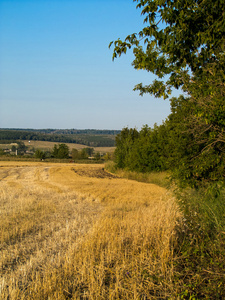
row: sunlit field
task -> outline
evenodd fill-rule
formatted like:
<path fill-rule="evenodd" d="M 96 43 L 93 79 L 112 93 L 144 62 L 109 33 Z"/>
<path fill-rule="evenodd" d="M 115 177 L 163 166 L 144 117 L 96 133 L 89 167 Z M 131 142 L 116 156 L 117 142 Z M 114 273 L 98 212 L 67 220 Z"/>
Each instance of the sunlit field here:
<path fill-rule="evenodd" d="M 55 144 L 61 144 L 56 142 L 41 141 L 31 140 L 32 141 L 25 140 L 24 143 L 28 148 L 31 148 L 40 149 L 44 151 L 51 151 L 53 148 Z M 93 147 L 96 152 L 109 153 L 113 153 L 115 149 L 115 147 Z M 73 149 L 81 150 L 81 149 L 89 147 L 81 144 L 69 143 L 65 143 L 69 148 L 70 152 Z M 0 144 L 0 148 L 3 149 L 11 148 L 12 146 L 12 144 Z M 17 145 L 16 142 L 15 145 Z"/>
<path fill-rule="evenodd" d="M 172 247 L 176 242 L 175 228 L 179 217 L 179 211 L 174 199 L 167 190 L 156 185 L 138 182 L 119 178 L 110 173 L 106 172 L 103 165 L 88 165 L 15 162 L 0 162 L 0 225 L 1 231 L 0 276 L 0 299 L 164 299 L 172 297 L 176 294 L 172 282 L 174 257 Z"/>

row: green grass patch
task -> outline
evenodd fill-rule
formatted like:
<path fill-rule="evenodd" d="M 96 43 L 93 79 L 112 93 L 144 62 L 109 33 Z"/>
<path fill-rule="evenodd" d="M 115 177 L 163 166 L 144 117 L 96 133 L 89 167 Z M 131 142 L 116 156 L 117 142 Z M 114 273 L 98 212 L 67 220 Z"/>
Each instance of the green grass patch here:
<path fill-rule="evenodd" d="M 225 197 L 225 193 L 224 189 L 217 190 L 213 189 L 207 191 L 203 190 L 195 190 L 189 189 L 177 192 L 177 196 L 183 215 L 178 228 L 178 245 L 175 249 L 175 268 L 174 285 L 178 286 L 178 292 L 180 299 L 224 299 L 225 291 L 225 205 L 224 201 Z"/>

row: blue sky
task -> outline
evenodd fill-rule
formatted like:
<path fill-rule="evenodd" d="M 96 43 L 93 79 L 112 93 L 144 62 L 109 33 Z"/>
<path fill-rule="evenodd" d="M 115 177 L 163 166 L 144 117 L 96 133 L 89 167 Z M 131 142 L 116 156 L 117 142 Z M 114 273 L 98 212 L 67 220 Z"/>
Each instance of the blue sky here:
<path fill-rule="evenodd" d="M 71 128 L 84 129 L 88 128 L 101 129 L 121 129 L 126 126 L 140 128 L 146 124 L 153 127 L 154 123 L 160 124 L 170 113 L 169 102 L 147 95 L 141 98 L 138 93 L 133 91 L 134 85 L 141 82 L 148 84 L 155 78 L 149 73 L 135 70 L 131 65 L 133 57 L 132 51 L 112 62 L 112 49 L 108 49 L 109 42 L 118 38 L 124 39 L 128 34 L 139 31 L 143 26 L 143 19 L 140 15 L 141 11 L 136 9 L 136 3 L 131 0 L 88 0 L 84 1 L 72 0 L 0 0 L 0 128 Z"/>

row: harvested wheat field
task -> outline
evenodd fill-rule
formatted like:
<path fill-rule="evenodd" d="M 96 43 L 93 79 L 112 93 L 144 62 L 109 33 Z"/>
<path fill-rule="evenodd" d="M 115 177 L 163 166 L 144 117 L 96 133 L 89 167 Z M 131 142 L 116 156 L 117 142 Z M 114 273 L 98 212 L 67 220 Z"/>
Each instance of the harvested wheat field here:
<path fill-rule="evenodd" d="M 1 232 L 0 239 L 1 245 L 0 252 L 0 299 L 139 299 L 169 299 L 174 292 L 172 287 L 171 280 L 173 273 L 173 254 L 171 245 L 176 242 L 175 237 L 175 231 L 176 221 L 179 215 L 178 209 L 172 196 L 165 189 L 152 184 L 147 184 L 119 178 L 105 171 L 103 165 L 51 164 L 43 163 L 9 162 L 0 162 L 0 224 Z"/>

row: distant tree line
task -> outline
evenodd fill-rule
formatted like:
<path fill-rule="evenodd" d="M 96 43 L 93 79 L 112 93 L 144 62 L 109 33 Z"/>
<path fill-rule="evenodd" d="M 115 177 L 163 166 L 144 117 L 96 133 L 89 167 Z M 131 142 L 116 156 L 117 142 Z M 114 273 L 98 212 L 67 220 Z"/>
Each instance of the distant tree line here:
<path fill-rule="evenodd" d="M 34 155 L 36 159 L 37 158 L 42 159 L 42 160 L 48 158 L 66 159 L 70 158 L 74 161 L 85 160 L 91 158 L 95 159 L 96 160 L 100 160 L 101 156 L 99 152 L 94 153 L 94 148 L 87 147 L 80 150 L 74 149 L 73 148 L 70 154 L 69 148 L 67 145 L 62 143 L 62 144 L 57 145 L 55 144 L 52 151 L 45 151 L 38 149 L 36 150 Z M 109 160 L 110 158 L 109 152 L 104 156 L 104 160 Z"/>
<path fill-rule="evenodd" d="M 74 130 L 57 130 L 58 133 L 55 134 L 56 130 L 52 130 L 46 129 L 46 132 L 44 129 L 39 131 L 31 130 L 26 131 L 22 130 L 8 130 L 0 129 L 0 141 L 2 142 L 6 141 L 11 142 L 19 140 L 32 140 L 47 141 L 61 143 L 74 143 L 81 144 L 93 147 L 111 147 L 115 146 L 115 134 L 120 131 L 104 131 L 86 130 L 82 131 L 82 130 L 76 132 L 76 135 Z"/>
<path fill-rule="evenodd" d="M 15 131 L 19 131 L 34 132 L 38 133 L 55 134 L 82 134 L 101 135 L 116 135 L 122 130 L 109 130 L 103 129 L 105 130 L 93 129 L 29 129 L 11 128 L 2 128 L 0 130 Z"/>
<path fill-rule="evenodd" d="M 62 143 L 57 145 L 55 144 L 52 151 L 45 151 L 38 149 L 36 150 L 34 155 L 35 157 L 43 160 L 44 159 L 49 158 L 66 159 L 70 158 L 74 161 L 85 160 L 91 158 L 95 159 L 96 160 L 100 160 L 102 155 L 98 152 L 94 153 L 94 148 L 87 147 L 80 150 L 74 149 L 73 148 L 70 154 L 69 148 L 67 145 Z M 103 158 L 105 160 L 109 160 L 110 158 L 110 154 L 106 153 Z"/>

